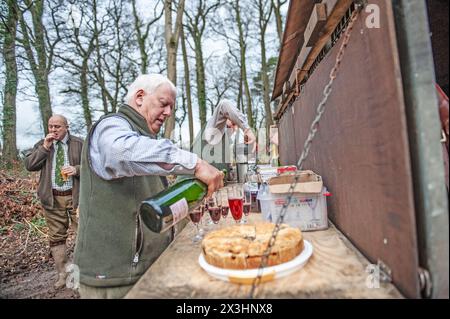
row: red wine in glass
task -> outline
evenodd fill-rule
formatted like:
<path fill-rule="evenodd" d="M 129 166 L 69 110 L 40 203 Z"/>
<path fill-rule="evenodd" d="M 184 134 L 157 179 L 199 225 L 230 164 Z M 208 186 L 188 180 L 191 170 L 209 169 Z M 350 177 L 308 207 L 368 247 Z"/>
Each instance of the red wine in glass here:
<path fill-rule="evenodd" d="M 246 202 L 244 203 L 243 204 L 243 213 L 247 216 L 249 215 L 251 206 L 251 203 Z"/>
<path fill-rule="evenodd" d="M 238 222 L 241 220 L 243 211 L 243 199 L 241 198 L 229 198 L 228 200 L 231 213 L 236 222 Z"/>
<path fill-rule="evenodd" d="M 200 209 L 195 209 L 190 212 L 190 217 L 191 221 L 195 224 L 198 224 L 200 221 L 202 217 L 202 210 Z"/>
<path fill-rule="evenodd" d="M 227 217 L 229 211 L 229 207 L 227 206 L 222 206 L 222 211 L 221 211 L 223 219 L 224 218 L 226 218 L 226 215 Z"/>
<path fill-rule="evenodd" d="M 208 208 L 211 219 L 215 225 L 216 224 L 219 222 L 221 215 L 221 207 L 214 206 L 214 207 L 209 206 Z"/>
<path fill-rule="evenodd" d="M 202 237 L 201 231 L 199 227 L 199 223 L 203 215 L 202 208 L 200 207 L 195 209 L 190 212 L 189 216 L 191 220 L 194 224 L 196 228 L 197 232 L 193 239 L 193 242 L 197 242 L 201 240 L 203 236 Z"/>

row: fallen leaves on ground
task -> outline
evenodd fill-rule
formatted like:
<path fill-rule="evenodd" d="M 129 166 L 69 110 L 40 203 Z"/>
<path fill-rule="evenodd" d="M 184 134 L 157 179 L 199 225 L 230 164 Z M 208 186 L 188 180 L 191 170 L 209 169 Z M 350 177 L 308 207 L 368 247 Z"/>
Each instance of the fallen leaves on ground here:
<path fill-rule="evenodd" d="M 43 216 L 43 212 L 36 194 L 39 176 L 35 173 L 30 173 L 28 177 L 10 170 L 8 171 L 0 169 L 0 298 L 78 298 L 78 293 L 67 289 L 57 290 L 53 289 L 53 284 L 56 277 L 56 273 L 53 260 L 50 256 L 50 250 L 47 235 L 48 230 Z M 69 231 L 69 237 L 67 241 L 68 252 L 70 258 L 73 253 L 75 234 Z"/>

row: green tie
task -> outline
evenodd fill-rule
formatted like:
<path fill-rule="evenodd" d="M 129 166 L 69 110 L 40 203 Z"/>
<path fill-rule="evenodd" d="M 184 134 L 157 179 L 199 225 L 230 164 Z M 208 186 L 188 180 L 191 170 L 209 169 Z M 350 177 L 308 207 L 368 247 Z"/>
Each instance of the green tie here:
<path fill-rule="evenodd" d="M 64 184 L 61 173 L 61 169 L 64 165 L 64 152 L 63 147 L 61 141 L 58 141 L 57 144 L 56 162 L 55 173 L 55 183 L 59 186 L 63 186 Z"/>

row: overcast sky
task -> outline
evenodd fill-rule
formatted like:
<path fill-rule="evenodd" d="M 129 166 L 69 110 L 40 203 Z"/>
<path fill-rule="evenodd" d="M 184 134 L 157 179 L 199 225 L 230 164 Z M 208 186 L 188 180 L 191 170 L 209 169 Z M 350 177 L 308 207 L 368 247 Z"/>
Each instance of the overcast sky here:
<path fill-rule="evenodd" d="M 35 93 L 34 83 L 27 79 L 20 77 L 19 82 L 19 91 L 17 95 L 16 105 L 17 115 L 17 146 L 20 151 L 30 148 L 39 140 L 44 137 L 44 132 L 38 107 L 37 98 L 33 97 Z M 85 138 L 86 130 L 76 126 L 83 117 L 80 102 L 74 101 L 72 105 L 70 100 L 59 93 L 60 88 L 55 85 L 61 83 L 61 78 L 64 79 L 59 70 L 55 70 L 50 75 L 50 83 L 52 106 L 54 114 L 62 114 L 67 117 L 72 134 Z M 207 38 L 203 43 L 204 53 L 205 58 L 212 54 L 219 56 L 227 53 L 228 49 L 225 41 L 211 38 Z M 200 124 L 198 120 L 198 109 L 196 103 L 194 103 L 193 118 L 194 116 L 194 135 L 200 130 Z M 182 133 L 183 137 L 189 136 L 188 122 L 186 118 L 182 128 Z M 96 105 L 96 101 L 91 101 L 91 107 L 95 109 L 102 109 L 101 105 Z M 0 76 L 0 84 L 3 88 L 4 82 L 4 73 L 2 72 Z M 102 114 L 98 111 L 93 117 L 96 121 Z M 273 54 L 277 54 L 273 48 L 268 48 Z M 182 63 L 179 64 L 179 72 L 182 72 Z M 143 6 L 144 1 L 138 1 L 138 5 Z M 4 66 L 0 60 L 0 66 L 4 71 Z M 253 65 L 254 69 L 259 69 L 259 65 Z M 287 5 L 285 5 L 282 11 L 287 11 Z M 176 137 L 180 136 L 176 127 Z M 177 94 L 181 94 L 180 86 Z M 0 105 L 0 113 L 4 106 Z M 268 41 L 269 45 L 275 41 Z M 141 10 L 141 12 L 147 12 L 147 10 Z M 192 72 L 194 69 L 191 65 Z M 274 32 L 274 30 L 269 31 Z"/>

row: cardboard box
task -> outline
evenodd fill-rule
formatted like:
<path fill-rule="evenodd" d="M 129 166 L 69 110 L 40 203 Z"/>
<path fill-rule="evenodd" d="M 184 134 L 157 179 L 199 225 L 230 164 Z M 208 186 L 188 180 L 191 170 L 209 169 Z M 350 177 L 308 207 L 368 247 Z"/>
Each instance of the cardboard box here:
<path fill-rule="evenodd" d="M 294 193 L 305 193 L 309 194 L 314 193 L 319 193 L 322 191 L 323 183 L 321 176 L 317 175 L 313 171 L 309 170 L 304 170 L 306 171 L 289 172 L 273 177 L 268 180 L 269 187 L 270 193 L 277 194 L 288 193 L 291 185 L 295 180 L 296 176 L 298 176 L 297 182 L 294 188 Z"/>
<path fill-rule="evenodd" d="M 283 166 L 260 165 L 258 165 L 257 169 L 257 173 L 258 177 L 260 183 L 267 182 L 270 178 L 278 176 L 282 174 L 295 172 L 297 169 L 295 165 Z"/>
<path fill-rule="evenodd" d="M 287 207 L 283 222 L 293 227 L 297 227 L 304 231 L 320 230 L 328 228 L 327 207 L 326 199 L 330 194 L 324 186 L 321 176 L 317 175 L 312 171 L 302 171 L 298 172 L 298 180 L 293 193 L 289 204 Z M 289 173 L 270 178 L 268 185 L 262 185 L 258 193 L 258 199 L 261 204 L 261 212 L 264 219 L 276 223 L 280 215 L 283 205 L 287 204 L 290 186 L 295 179 L 295 174 Z"/>

